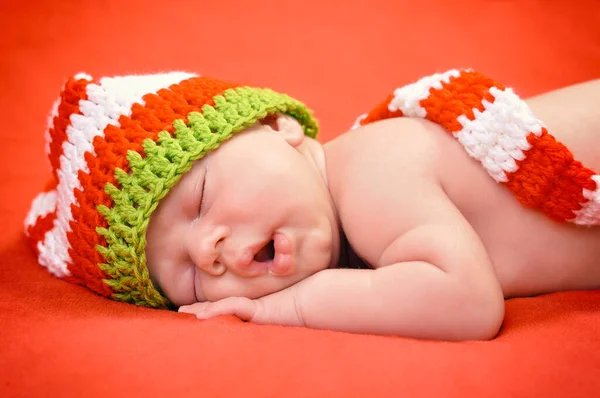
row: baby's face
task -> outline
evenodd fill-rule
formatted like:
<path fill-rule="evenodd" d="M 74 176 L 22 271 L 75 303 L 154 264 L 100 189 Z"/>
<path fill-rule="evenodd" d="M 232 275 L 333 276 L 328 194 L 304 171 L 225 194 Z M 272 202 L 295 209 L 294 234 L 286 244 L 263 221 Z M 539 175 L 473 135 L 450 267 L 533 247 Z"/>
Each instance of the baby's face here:
<path fill-rule="evenodd" d="M 339 249 L 339 233 L 336 213 L 326 184 L 322 150 L 317 142 L 304 136 L 299 123 L 288 117 L 280 116 L 264 124 L 258 124 L 235 136 L 194 164 L 162 201 L 151 217 L 147 233 L 147 263 L 152 279 L 169 299 L 178 307 L 200 301 L 213 301 L 232 296 L 256 298 L 281 290 L 337 262 Z"/>

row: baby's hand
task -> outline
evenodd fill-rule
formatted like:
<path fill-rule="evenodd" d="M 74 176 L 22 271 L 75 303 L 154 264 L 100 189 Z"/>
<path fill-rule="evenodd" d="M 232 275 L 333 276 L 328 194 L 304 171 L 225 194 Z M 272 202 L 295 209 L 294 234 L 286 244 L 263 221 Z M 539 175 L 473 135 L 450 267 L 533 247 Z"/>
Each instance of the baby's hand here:
<path fill-rule="evenodd" d="M 242 320 L 260 324 L 271 324 L 291 326 L 304 326 L 303 318 L 296 301 L 297 290 L 295 286 L 291 286 L 286 289 L 254 300 L 243 297 L 230 297 L 214 302 L 202 302 L 180 307 L 178 312 L 194 314 L 199 319 L 206 319 L 221 315 L 234 315 Z"/>

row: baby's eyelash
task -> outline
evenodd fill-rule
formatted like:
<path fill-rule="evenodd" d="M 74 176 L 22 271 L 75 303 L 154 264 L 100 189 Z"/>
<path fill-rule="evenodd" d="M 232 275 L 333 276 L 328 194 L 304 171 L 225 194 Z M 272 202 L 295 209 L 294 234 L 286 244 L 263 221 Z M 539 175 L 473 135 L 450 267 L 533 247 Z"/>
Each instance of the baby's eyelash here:
<path fill-rule="evenodd" d="M 201 200 L 200 205 L 198 211 L 199 214 L 204 205 L 205 197 L 205 189 L 206 181 L 207 171 L 205 171 L 204 179 L 203 179 L 201 191 Z"/>

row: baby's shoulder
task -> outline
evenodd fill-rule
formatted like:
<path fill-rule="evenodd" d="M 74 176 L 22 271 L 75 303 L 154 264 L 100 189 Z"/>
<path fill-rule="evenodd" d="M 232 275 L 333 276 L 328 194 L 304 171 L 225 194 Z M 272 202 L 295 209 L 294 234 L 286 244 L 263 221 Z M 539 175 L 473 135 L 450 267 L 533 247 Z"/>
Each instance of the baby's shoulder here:
<path fill-rule="evenodd" d="M 348 238 L 359 255 L 370 264 L 375 264 L 388 242 L 401 235 L 414 224 L 410 215 L 417 213 L 419 209 L 439 192 L 438 166 L 443 143 L 437 137 L 446 133 L 438 130 L 438 126 L 425 120 L 398 118 L 374 123 L 350 132 L 325 146 L 329 185 L 341 221 Z"/>
<path fill-rule="evenodd" d="M 342 135 L 325 145 L 325 150 L 329 172 L 334 174 L 341 183 L 350 179 L 355 183 L 357 179 L 365 178 L 371 179 L 370 174 L 376 174 L 381 176 L 398 177 L 405 174 L 418 175 L 433 171 L 440 158 L 442 142 L 439 137 L 447 134 L 440 126 L 427 120 L 410 118 L 393 118 L 372 123 Z"/>

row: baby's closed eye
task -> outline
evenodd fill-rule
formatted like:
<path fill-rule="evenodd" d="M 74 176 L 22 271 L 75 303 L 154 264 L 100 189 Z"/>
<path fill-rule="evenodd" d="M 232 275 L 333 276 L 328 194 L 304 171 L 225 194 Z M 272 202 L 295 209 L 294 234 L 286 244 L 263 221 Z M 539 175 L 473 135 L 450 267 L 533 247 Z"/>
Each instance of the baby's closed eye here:
<path fill-rule="evenodd" d="M 206 190 L 205 192 L 206 187 L 207 173 L 207 168 L 205 168 L 205 172 L 201 182 L 199 185 L 200 185 L 200 192 L 198 193 L 199 197 L 199 205 L 197 211 L 199 216 L 204 206 L 206 195 Z"/>

